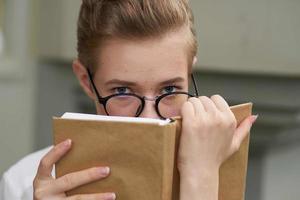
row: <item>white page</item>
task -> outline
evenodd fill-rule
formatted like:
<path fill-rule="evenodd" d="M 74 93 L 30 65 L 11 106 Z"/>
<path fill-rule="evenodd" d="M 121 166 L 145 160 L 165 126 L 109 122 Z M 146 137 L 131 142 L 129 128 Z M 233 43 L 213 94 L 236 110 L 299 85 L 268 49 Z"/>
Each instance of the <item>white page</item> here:
<path fill-rule="evenodd" d="M 158 119 L 149 118 L 133 117 L 125 117 L 113 116 L 99 115 L 91 114 L 75 113 L 67 112 L 63 114 L 61 118 L 66 119 L 70 119 L 87 120 L 106 121 L 126 122 L 148 123 L 161 125 L 165 125 L 169 123 L 170 123 L 171 120 L 169 119 L 164 120 Z"/>

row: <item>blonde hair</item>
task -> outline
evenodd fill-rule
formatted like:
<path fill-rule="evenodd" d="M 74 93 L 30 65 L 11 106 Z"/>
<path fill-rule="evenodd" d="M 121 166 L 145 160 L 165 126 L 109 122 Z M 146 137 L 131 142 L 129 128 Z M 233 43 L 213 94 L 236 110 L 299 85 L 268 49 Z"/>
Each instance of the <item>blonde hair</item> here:
<path fill-rule="evenodd" d="M 169 32 L 186 26 L 189 30 L 189 40 L 187 41 L 189 52 L 189 65 L 192 66 L 193 58 L 197 52 L 197 44 L 194 27 L 193 14 L 188 4 L 188 0 L 82 0 L 78 21 L 77 30 L 77 44 L 78 58 L 83 65 L 93 71 L 97 68 L 97 54 L 103 42 L 107 39 L 112 38 L 137 39 L 144 39 L 160 37 Z"/>

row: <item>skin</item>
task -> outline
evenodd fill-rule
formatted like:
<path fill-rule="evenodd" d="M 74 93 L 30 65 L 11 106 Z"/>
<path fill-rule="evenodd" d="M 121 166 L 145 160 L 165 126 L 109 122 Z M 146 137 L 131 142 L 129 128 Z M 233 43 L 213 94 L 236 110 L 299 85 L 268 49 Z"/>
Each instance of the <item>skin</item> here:
<path fill-rule="evenodd" d="M 256 118 L 252 116 L 244 120 L 238 127 L 234 116 L 225 100 L 219 95 L 208 97 L 190 98 L 181 109 L 181 114 L 183 118 L 182 127 L 182 133 L 178 157 L 178 166 L 181 180 L 180 191 L 180 200 L 218 200 L 219 169 L 222 162 L 236 151 L 249 131 Z M 99 66 L 94 75 L 94 80 L 100 95 L 105 96 L 118 92 L 133 92 L 149 98 L 155 97 L 170 90 L 188 91 L 188 65 L 186 39 L 187 31 L 183 29 L 168 33 L 162 37 L 135 41 L 116 38 L 108 40 L 101 48 L 98 58 Z M 80 185 L 107 177 L 109 173 L 109 166 L 101 166 L 74 173 L 55 179 L 51 175 L 53 165 L 65 155 L 71 147 L 71 141 L 67 140 L 57 145 L 41 160 L 37 174 L 34 181 L 34 200 L 49 199 L 102 199 L 108 200 L 117 198 L 115 193 L 85 195 L 66 197 L 65 192 Z M 105 115 L 103 107 L 96 102 L 96 96 L 90 86 L 86 68 L 76 59 L 73 63 L 73 70 L 86 94 L 95 102 L 97 113 Z M 148 100 L 140 117 L 159 118 L 154 107 L 154 101 Z M 129 85 L 119 81 L 107 84 L 114 79 L 132 82 Z M 161 84 L 166 81 L 176 78 L 181 79 L 174 82 Z M 179 88 L 169 87 L 174 85 Z"/>

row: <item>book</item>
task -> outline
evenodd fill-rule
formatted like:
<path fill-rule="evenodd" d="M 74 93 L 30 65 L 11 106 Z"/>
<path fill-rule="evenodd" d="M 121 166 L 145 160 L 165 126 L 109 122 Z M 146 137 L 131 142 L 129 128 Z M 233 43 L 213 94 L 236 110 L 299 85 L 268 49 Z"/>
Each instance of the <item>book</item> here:
<path fill-rule="evenodd" d="M 66 113 L 61 118 L 53 117 L 53 126 L 54 144 L 57 144 L 69 138 L 72 140 L 72 148 L 55 166 L 56 177 L 60 177 L 66 174 L 93 167 L 102 166 L 109 166 L 111 170 L 110 174 L 107 178 L 84 185 L 67 192 L 67 195 L 109 192 L 115 192 L 118 199 L 125 200 L 179 200 L 179 173 L 177 169 L 176 162 L 178 148 L 181 130 L 181 121 L 180 117 L 164 120 L 144 118 L 120 117 L 93 115 L 71 113 Z M 223 163 L 220 169 L 219 200 L 243 200 L 244 198 L 247 167 L 249 140 L 249 134 L 244 140 L 239 150 Z M 248 103 L 231 107 L 232 110 L 239 124 L 242 120 L 251 115 L 252 109 L 252 104 Z"/>

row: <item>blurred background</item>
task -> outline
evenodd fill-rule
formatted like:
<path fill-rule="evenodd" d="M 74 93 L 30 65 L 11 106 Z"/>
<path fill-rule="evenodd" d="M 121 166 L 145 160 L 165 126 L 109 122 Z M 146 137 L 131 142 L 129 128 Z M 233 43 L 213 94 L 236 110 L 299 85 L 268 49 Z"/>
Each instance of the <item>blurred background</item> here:
<path fill-rule="evenodd" d="M 210 95 L 218 93 L 224 96 L 231 105 L 250 101 L 254 103 L 254 113 L 260 114 L 258 120 L 252 131 L 250 149 L 246 196 L 246 200 L 270 200 L 299 199 L 300 193 L 299 187 L 300 183 L 300 1 L 294 0 L 190 0 L 194 13 L 199 45 L 198 64 L 195 69 L 198 85 L 202 95 Z M 94 113 L 93 104 L 82 92 L 72 72 L 71 67 L 72 60 L 76 57 L 76 21 L 81 0 L 0 0 L 0 162 L 0 174 L 24 156 L 39 149 L 46 147 L 52 143 L 52 116 L 59 116 L 67 111 Z"/>

